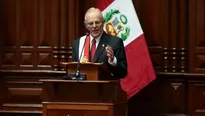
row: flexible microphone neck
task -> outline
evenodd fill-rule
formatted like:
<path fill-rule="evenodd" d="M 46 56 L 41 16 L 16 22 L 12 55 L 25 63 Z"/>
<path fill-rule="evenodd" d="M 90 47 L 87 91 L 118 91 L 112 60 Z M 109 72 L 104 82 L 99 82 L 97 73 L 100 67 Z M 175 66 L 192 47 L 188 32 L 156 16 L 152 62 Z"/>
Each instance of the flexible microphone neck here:
<path fill-rule="evenodd" d="M 80 75 L 81 75 L 79 70 L 80 64 L 80 63 L 82 56 L 85 46 L 86 40 L 89 36 L 89 33 L 86 33 L 86 37 L 81 51 L 80 56 L 78 60 L 78 61 L 75 73 L 73 79 L 72 78 L 70 79 L 75 80 L 78 79 L 76 80 L 80 79 Z"/>

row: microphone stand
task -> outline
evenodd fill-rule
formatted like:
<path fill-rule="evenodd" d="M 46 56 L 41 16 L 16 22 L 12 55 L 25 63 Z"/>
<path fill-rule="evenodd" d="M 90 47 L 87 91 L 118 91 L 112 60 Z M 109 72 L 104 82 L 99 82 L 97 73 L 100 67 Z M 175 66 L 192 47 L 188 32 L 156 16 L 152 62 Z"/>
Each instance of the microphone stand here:
<path fill-rule="evenodd" d="M 78 63 L 76 69 L 75 73 L 73 74 L 72 72 L 70 75 L 70 79 L 73 80 L 85 80 L 86 78 L 86 74 L 82 73 L 82 75 L 79 70 L 80 65 L 80 61 L 82 56 L 83 51 L 85 46 L 86 40 L 89 35 L 90 34 L 86 33 L 86 37 L 84 43 L 84 44 L 81 51 L 80 56 L 77 63 Z"/>

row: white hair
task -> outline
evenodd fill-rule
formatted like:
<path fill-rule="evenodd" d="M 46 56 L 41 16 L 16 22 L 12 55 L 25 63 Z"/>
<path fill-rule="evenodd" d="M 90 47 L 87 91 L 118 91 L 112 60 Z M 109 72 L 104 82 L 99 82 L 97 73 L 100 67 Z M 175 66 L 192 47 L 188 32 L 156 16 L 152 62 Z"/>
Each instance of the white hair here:
<path fill-rule="evenodd" d="M 85 14 L 84 21 L 88 20 L 87 19 L 87 14 L 93 12 L 98 12 L 100 15 L 101 20 L 103 21 L 103 16 L 101 11 L 100 10 L 100 9 L 92 7 L 90 8 L 89 8 Z"/>

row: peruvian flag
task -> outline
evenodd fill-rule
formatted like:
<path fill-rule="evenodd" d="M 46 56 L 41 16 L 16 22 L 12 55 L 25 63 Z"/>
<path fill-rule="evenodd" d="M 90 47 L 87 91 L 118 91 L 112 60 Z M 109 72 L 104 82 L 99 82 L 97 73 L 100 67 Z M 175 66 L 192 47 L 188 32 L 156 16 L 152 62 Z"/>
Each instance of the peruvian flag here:
<path fill-rule="evenodd" d="M 128 99 L 134 95 L 146 86 L 152 81 L 156 78 L 156 75 L 152 65 L 147 46 L 143 32 L 133 5 L 132 0 L 98 0 L 98 7 L 103 13 L 104 18 L 105 22 L 104 29 L 107 33 L 112 35 L 117 36 L 123 39 L 128 63 L 128 74 L 125 78 L 121 80 L 121 86 L 123 90 L 127 93 L 128 97 Z"/>

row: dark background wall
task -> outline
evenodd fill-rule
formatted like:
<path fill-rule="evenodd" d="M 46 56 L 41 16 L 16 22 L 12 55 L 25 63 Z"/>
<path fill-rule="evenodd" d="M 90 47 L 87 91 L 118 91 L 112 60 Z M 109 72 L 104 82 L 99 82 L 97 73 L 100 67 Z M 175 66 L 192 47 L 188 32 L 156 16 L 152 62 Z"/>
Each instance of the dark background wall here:
<path fill-rule="evenodd" d="M 35 106 L 36 110 L 40 112 L 41 92 L 42 92 L 41 83 L 37 81 L 40 78 L 51 78 L 65 73 L 63 67 L 59 65 L 59 61 L 69 61 L 71 53 L 71 44 L 73 40 L 85 34 L 85 30 L 83 22 L 84 18 L 84 14 L 89 7 L 96 5 L 96 0 L 0 0 L 0 54 L 1 84 L 3 81 L 5 86 L 1 86 L 1 90 L 6 93 L 1 93 L 0 96 L 3 107 L 0 109 L 10 109 L 9 106 L 14 107 L 16 103 L 23 104 L 31 104 L 23 110 L 30 110 L 31 106 Z M 191 116 L 201 116 L 205 114 L 204 96 L 205 86 L 205 37 L 205 0 L 133 0 L 134 5 L 143 29 L 149 48 L 150 53 L 157 75 L 157 79 L 135 96 L 136 101 L 133 104 L 133 110 L 140 114 L 144 114 L 150 112 L 150 114 L 188 114 Z M 22 100 L 22 97 L 27 98 Z"/>

